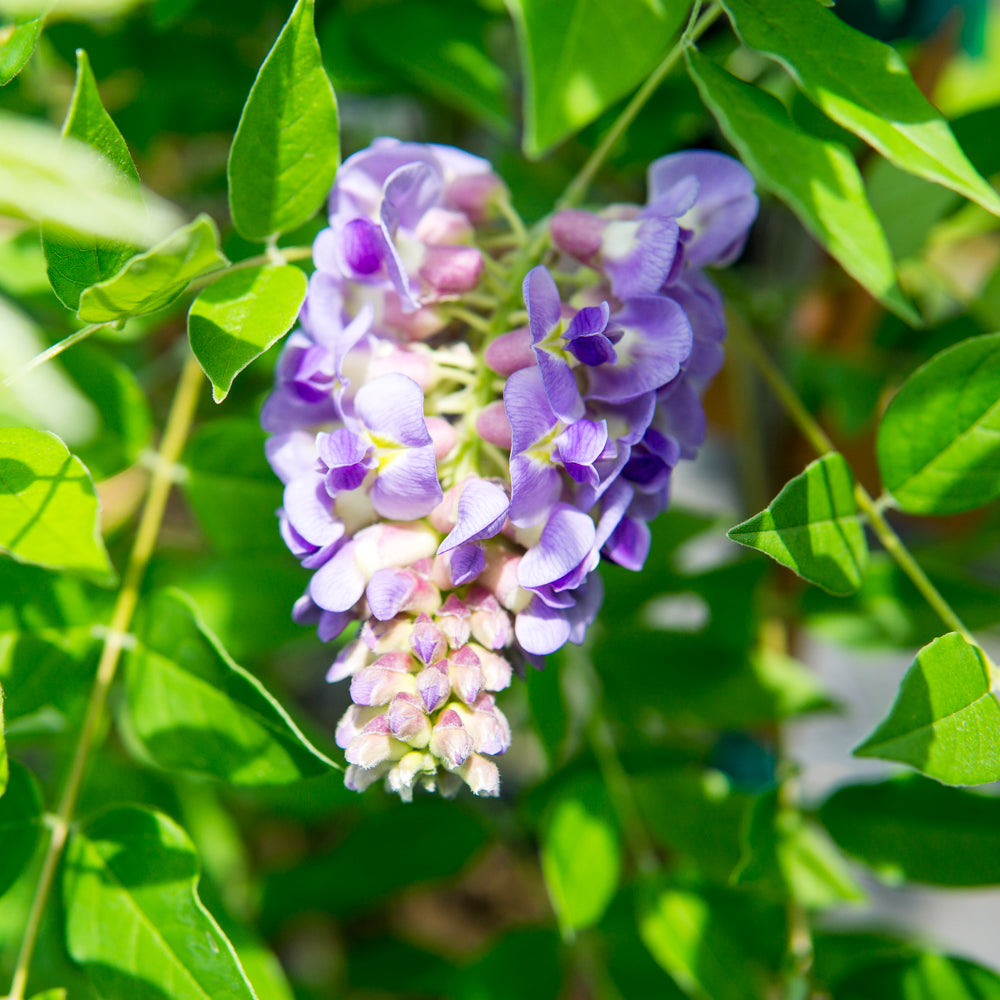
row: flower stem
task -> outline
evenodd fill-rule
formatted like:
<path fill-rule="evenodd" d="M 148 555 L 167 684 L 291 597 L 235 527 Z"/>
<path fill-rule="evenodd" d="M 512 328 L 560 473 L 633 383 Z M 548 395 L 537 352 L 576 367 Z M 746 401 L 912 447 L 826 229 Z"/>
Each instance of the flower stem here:
<path fill-rule="evenodd" d="M 880 542 L 946 625 L 953 631 L 959 632 L 971 643 L 978 645 L 972 633 L 934 585 L 882 513 L 882 503 L 874 499 L 860 483 L 855 483 L 854 498 L 859 508 L 866 516 Z M 764 350 L 757 338 L 742 323 L 734 322 L 731 327 L 736 343 L 754 363 L 793 421 L 819 455 L 837 451 L 833 442 L 811 414 L 783 374 Z"/>
<path fill-rule="evenodd" d="M 153 473 L 122 583 L 106 633 L 89 700 L 68 775 L 51 826 L 51 833 L 14 971 L 9 1000 L 23 1000 L 28 971 L 47 899 L 68 834 L 79 795 L 88 758 L 102 718 L 123 645 L 137 605 L 140 587 L 157 540 L 172 482 L 172 468 L 180 457 L 194 417 L 203 375 L 195 358 L 189 354 L 177 386 L 158 453 L 158 460 Z"/>
<path fill-rule="evenodd" d="M 682 35 L 660 63 L 635 93 L 583 166 L 567 187 L 556 206 L 557 210 L 573 206 L 581 201 L 596 174 L 607 158 L 611 150 L 635 119 L 655 91 L 681 58 L 686 46 L 699 38 L 723 11 L 718 3 L 714 3 L 701 18 L 689 23 Z"/>

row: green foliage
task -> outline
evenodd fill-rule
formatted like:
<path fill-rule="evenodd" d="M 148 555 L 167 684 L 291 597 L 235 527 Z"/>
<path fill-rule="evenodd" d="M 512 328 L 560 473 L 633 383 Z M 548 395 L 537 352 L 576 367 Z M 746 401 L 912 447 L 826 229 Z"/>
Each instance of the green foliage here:
<path fill-rule="evenodd" d="M 950 514 L 988 504 L 1000 494 L 1000 333 L 966 340 L 936 355 L 913 374 L 893 398 L 879 427 L 877 450 L 880 472 L 887 489 L 903 511 L 922 514 Z"/>
<path fill-rule="evenodd" d="M 165 816 L 143 809 L 126 807 L 108 811 L 72 835 L 68 846 L 63 874 L 67 944 L 71 956 L 86 969 L 96 989 L 104 996 L 166 996 L 180 1000 L 250 1000 L 255 996 L 232 947 L 197 895 L 198 861 L 193 847 L 181 828 Z"/>
<path fill-rule="evenodd" d="M 8 26 L 0 29 L 0 86 L 6 85 L 17 76 L 27 63 L 34 51 L 42 29 L 43 18 L 34 18 L 21 23 Z"/>
<path fill-rule="evenodd" d="M 70 235 L 47 232 L 43 226 L 42 241 L 49 280 L 55 293 L 66 306 L 74 311 L 78 309 L 82 291 L 115 275 L 134 253 L 134 248 L 120 242 L 103 243 L 93 239 L 84 242 Z M 77 53 L 77 68 L 75 89 L 63 128 L 63 134 L 84 142 L 106 158 L 123 179 L 121 186 L 126 193 L 139 183 L 139 176 L 123 138 L 102 104 L 87 54 L 81 48 Z"/>
<path fill-rule="evenodd" d="M 832 120 L 866 140 L 877 151 L 903 169 L 954 190 L 1000 215 L 1000 197 L 977 173 L 956 142 L 947 123 L 921 93 L 902 58 L 893 49 L 848 26 L 833 13 L 812 0 L 790 0 L 778 5 L 761 0 L 722 0 L 744 44 L 777 60 L 792 76 L 800 88 Z"/>
<path fill-rule="evenodd" d="M 986 885 L 1000 883 L 1000 860 L 996 852 L 997 826 L 1000 816 L 1000 802 L 996 798 L 938 784 L 913 774 L 874 784 L 854 785 L 840 788 L 821 806 L 820 817 L 828 831 L 842 848 L 890 882 L 905 880 L 952 886 Z"/>
<path fill-rule="evenodd" d="M 730 530 L 728 536 L 739 543 L 764 552 L 805 579 L 834 594 L 850 594 L 861 586 L 868 559 L 868 549 L 853 495 L 854 481 L 847 463 L 839 453 L 830 453 L 810 464 L 802 473 L 790 480 L 766 510 Z"/>
<path fill-rule="evenodd" d="M 176 590 L 158 595 L 150 606 L 135 649 L 128 658 L 127 693 L 130 731 L 140 742 L 145 754 L 160 767 L 212 777 L 232 784 L 250 786 L 286 783 L 322 774 L 335 765 L 311 745 L 281 706 L 252 675 L 234 662 L 200 620 L 194 602 Z"/>
<path fill-rule="evenodd" d="M 507 0 L 517 31 L 526 84 L 524 100 L 525 130 L 523 144 L 526 155 L 536 158 L 595 118 L 640 83 L 660 61 L 688 13 L 687 0 L 668 0 L 653 5 L 642 0 L 623 0 L 612 8 L 597 0 Z"/>
<path fill-rule="evenodd" d="M 8 784 L 9 774 L 9 761 L 4 732 L 3 697 L 3 689 L 0 685 L 0 798 L 4 793 Z"/>
<path fill-rule="evenodd" d="M 887 716 L 867 739 L 855 749 L 855 755 L 877 757 L 906 763 L 946 784 L 980 784 L 1000 779 L 1000 705 L 991 690 L 992 670 L 983 652 L 957 632 L 941 637 L 922 649 L 904 677 L 896 700 Z"/>
<path fill-rule="evenodd" d="M 78 315 L 83 321 L 104 323 L 155 312 L 169 305 L 179 297 L 193 280 L 223 267 L 228 263 L 220 248 L 217 227 L 208 215 L 201 215 L 192 222 L 178 230 L 150 250 L 134 257 L 116 274 L 87 288 L 80 296 Z"/>
<path fill-rule="evenodd" d="M 313 25 L 313 0 L 299 0 L 262 66 L 250 92 L 234 138 L 228 161 L 229 203 L 234 225 L 240 234 L 249 240 L 263 240 L 294 229 L 311 219 L 328 195 L 339 159 L 337 106 L 333 90 L 325 73 Z"/>
<path fill-rule="evenodd" d="M 114 580 L 114 571 L 100 536 L 97 498 L 89 472 L 55 435 L 26 428 L 1 428 L 0 433 L 0 546 L 17 560 L 52 568 L 64 568 L 106 584 Z"/>
<path fill-rule="evenodd" d="M 219 278 L 199 294 L 192 304 L 188 318 L 188 330 L 192 351 L 213 384 L 213 397 L 217 403 L 225 399 L 236 375 L 283 336 L 294 323 L 306 292 L 306 277 L 302 271 L 290 265 L 265 265 L 233 271 Z"/>
<path fill-rule="evenodd" d="M 921 952 L 910 956 L 888 959 L 862 966 L 839 981 L 832 992 L 833 1000 L 930 1000 L 941 996 L 959 1000 L 998 1000 L 1000 996 L 1000 975 L 966 960 L 928 952 Z"/>
<path fill-rule="evenodd" d="M 0 798 L 0 840 L 4 846 L 0 856 L 0 898 L 12 886 L 32 859 L 42 834 L 43 824 L 40 794 L 36 781 L 30 771 L 16 761 L 9 761 L 9 775 L 5 791 Z"/>
<path fill-rule="evenodd" d="M 847 150 L 836 143 L 817 138 L 797 129 L 778 100 L 736 79 L 695 50 L 686 51 L 687 65 L 704 101 L 715 116 L 721 128 L 763 188 L 775 194 L 793 210 L 807 230 L 820 241 L 847 271 L 883 304 L 905 320 L 916 323 L 917 315 L 899 289 L 892 256 L 884 233 L 869 204 L 859 172 Z"/>

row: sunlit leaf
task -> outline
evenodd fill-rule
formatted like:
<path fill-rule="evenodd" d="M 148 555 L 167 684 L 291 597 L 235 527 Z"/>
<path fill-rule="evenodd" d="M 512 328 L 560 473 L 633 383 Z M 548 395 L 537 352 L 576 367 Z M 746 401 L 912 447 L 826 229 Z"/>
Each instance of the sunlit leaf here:
<path fill-rule="evenodd" d="M 226 266 L 228 262 L 220 249 L 217 227 L 209 216 L 202 214 L 148 251 L 133 258 L 114 276 L 85 290 L 80 298 L 78 316 L 86 322 L 105 322 L 154 312 L 169 305 L 182 294 L 192 280 Z"/>
<path fill-rule="evenodd" d="M 834 121 L 861 137 L 899 167 L 959 192 L 995 214 L 1000 214 L 1000 198 L 969 162 L 945 121 L 921 93 L 902 58 L 894 49 L 851 27 L 813 0 L 784 0 L 779 5 L 762 0 L 722 0 L 744 44 L 770 56 L 786 68 L 808 97 Z"/>
<path fill-rule="evenodd" d="M 538 157 L 564 138 L 583 127 L 642 82 L 666 54 L 673 39 L 688 13 L 689 5 L 685 0 L 666 0 L 654 4 L 643 0 L 621 0 L 613 5 L 597 0 L 507 0 L 517 31 L 522 65 L 526 82 L 524 102 L 525 133 L 523 143 L 527 156 Z"/>
<path fill-rule="evenodd" d="M 859 964 L 853 971 L 835 982 L 831 991 L 832 1000 L 936 1000 L 941 997 L 950 1000 L 1000 1000 L 1000 976 L 995 972 L 964 959 L 927 952 L 885 959 L 870 963 Z"/>
<path fill-rule="evenodd" d="M 114 572 L 100 536 L 97 498 L 90 475 L 84 465 L 72 455 L 55 435 L 26 428 L 0 428 L 0 546 L 16 559 L 50 568 L 69 569 L 105 583 L 113 579 Z"/>
<path fill-rule="evenodd" d="M 134 252 L 134 248 L 120 242 L 100 242 L 92 238 L 48 231 L 43 227 L 42 242 L 49 280 L 58 297 L 70 309 L 76 310 L 82 293 L 85 289 L 116 274 Z M 87 144 L 103 155 L 122 176 L 121 193 L 136 195 L 139 176 L 125 142 L 115 124 L 102 105 L 93 73 L 85 51 L 80 48 L 77 52 L 77 68 L 75 89 L 63 128 L 64 134 Z"/>
<path fill-rule="evenodd" d="M 884 485 L 902 509 L 910 513 L 931 514 L 955 513 L 986 504 L 1000 497 L 1000 333 L 973 338 L 942 351 L 915 372 L 890 402 L 878 430 L 877 456 Z"/>
<path fill-rule="evenodd" d="M 3 795 L 6 789 L 9 777 L 9 765 L 4 728 L 4 712 L 3 708 L 4 700 L 3 690 L 0 686 L 0 796 Z"/>
<path fill-rule="evenodd" d="M 543 830 L 541 841 L 541 867 L 551 899 L 564 935 L 589 927 L 599 921 L 618 887 L 621 865 L 620 847 L 611 805 L 602 787 L 594 782 L 573 782 L 557 793 Z"/>
<path fill-rule="evenodd" d="M 952 886 L 1000 884 L 1000 854 L 996 851 L 997 831 L 1000 826 L 1000 798 L 961 789 L 949 788 L 912 774 L 874 784 L 857 784 L 839 788 L 821 807 L 820 818 L 840 847 L 893 883 L 901 879 Z"/>
<path fill-rule="evenodd" d="M 203 290 L 192 303 L 188 318 L 188 330 L 192 351 L 211 381 L 215 401 L 220 402 L 226 397 L 236 375 L 286 333 L 294 323 L 306 292 L 307 280 L 301 269 L 288 265 L 266 265 L 252 268 L 241 268 L 223 276 Z"/>
<path fill-rule="evenodd" d="M 900 290 L 886 237 L 868 202 L 862 180 L 852 157 L 843 146 L 808 135 L 794 124 L 778 100 L 753 86 L 743 83 L 694 50 L 687 51 L 688 68 L 706 105 L 761 186 L 775 194 L 793 210 L 807 230 L 828 249 L 844 269 L 887 307 L 908 322 L 919 322 L 919 318 Z"/>
<path fill-rule="evenodd" d="M 847 463 L 839 453 L 830 453 L 814 461 L 801 473 L 789 481 L 764 511 L 730 530 L 727 535 L 738 543 L 761 550 L 802 577 L 834 594 L 849 594 L 860 586 L 867 563 L 868 549 L 853 495 L 854 481 Z"/>
<path fill-rule="evenodd" d="M 146 613 L 136 646 L 127 660 L 127 699 L 131 730 L 151 759 L 161 767 L 204 775 L 238 785 L 280 784 L 326 773 L 334 764 L 309 743 L 285 711 L 253 676 L 235 663 L 201 621 L 192 600 L 177 590 L 158 595 Z"/>
<path fill-rule="evenodd" d="M 123 190 L 121 175 L 103 156 L 83 142 L 64 137 L 55 129 L 38 121 L 0 112 L 0 214 L 120 242 L 149 248 L 182 222 L 179 210 L 146 190 Z"/>
<path fill-rule="evenodd" d="M 252 1000 L 254 995 L 232 947 L 197 895 L 198 863 L 194 849 L 183 830 L 165 816 L 141 808 L 125 807 L 108 811 L 70 836 L 63 871 L 67 947 L 72 958 L 86 969 L 101 997 L 162 996 L 178 1000 Z"/>
<path fill-rule="evenodd" d="M 9 778 L 5 792 L 0 799 L 0 843 L 4 846 L 0 852 L 0 897 L 20 877 L 33 856 L 43 829 L 41 798 L 33 775 L 16 761 L 9 761 Z"/>
<path fill-rule="evenodd" d="M 333 90 L 323 68 L 313 23 L 314 0 L 299 0 L 260 69 L 247 100 L 230 151 L 228 169 L 230 210 L 236 230 L 247 239 L 261 240 L 296 228 L 313 217 L 328 195 L 340 159 L 337 107 Z"/>
<path fill-rule="evenodd" d="M 43 18 L 33 18 L 22 23 L 9 25 L 0 28 L 0 86 L 8 84 L 23 69 L 33 53 L 44 23 Z"/>
<path fill-rule="evenodd" d="M 982 651 L 958 633 L 948 633 L 923 648 L 905 675 L 895 702 L 887 716 L 867 739 L 854 750 L 855 754 L 903 762 L 942 782 L 949 784 L 980 784 L 1000 779 L 1000 704 L 992 691 L 989 667 Z"/>

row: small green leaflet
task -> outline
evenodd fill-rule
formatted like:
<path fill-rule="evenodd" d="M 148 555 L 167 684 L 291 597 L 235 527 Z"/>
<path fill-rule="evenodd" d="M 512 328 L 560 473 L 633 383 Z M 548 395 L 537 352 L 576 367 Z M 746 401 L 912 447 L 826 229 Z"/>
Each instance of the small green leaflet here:
<path fill-rule="evenodd" d="M 919 514 L 951 514 L 981 506 L 1000 497 L 1000 333 L 968 339 L 935 355 L 912 375 L 888 405 L 877 434 L 877 457 L 883 483 L 903 511 Z"/>
<path fill-rule="evenodd" d="M 120 242 L 100 242 L 92 238 L 53 231 L 43 226 L 42 241 L 50 283 L 59 298 L 69 309 L 78 309 L 81 294 L 85 289 L 114 275 L 135 252 L 134 248 Z M 139 198 L 139 176 L 123 138 L 102 104 L 86 52 L 78 48 L 75 89 L 63 129 L 63 134 L 86 143 L 106 158 L 122 176 L 121 193 Z"/>
<path fill-rule="evenodd" d="M 994 972 L 964 959 L 923 951 L 915 954 L 884 958 L 868 963 L 855 963 L 846 975 L 836 980 L 831 991 L 832 1000 L 946 1000 L 1000 1000 L 1000 977 Z"/>
<path fill-rule="evenodd" d="M 229 203 L 235 229 L 248 240 L 264 240 L 302 225 L 314 215 L 328 195 L 339 163 L 339 137 L 336 98 L 324 69 L 314 29 L 314 0 L 299 0 L 260 69 L 246 102 L 230 151 L 228 163 Z"/>
<path fill-rule="evenodd" d="M 909 774 L 874 784 L 857 784 L 839 788 L 820 808 L 820 819 L 841 848 L 894 885 L 903 880 L 950 886 L 1000 885 L 1000 852 L 996 851 L 997 831 L 1000 826 L 1000 800 L 995 796 L 945 786 L 917 775 Z"/>
<path fill-rule="evenodd" d="M 744 44 L 773 58 L 789 72 L 800 88 L 831 119 L 856 134 L 900 168 L 951 189 L 1000 216 L 1000 197 L 974 169 L 955 139 L 947 123 L 921 94 L 902 58 L 892 48 L 848 26 L 841 19 L 812 0 L 723 0 L 723 5 Z"/>
<path fill-rule="evenodd" d="M 593 780 L 575 782 L 557 795 L 543 829 L 541 844 L 541 868 L 564 937 L 571 939 L 575 932 L 591 926 L 599 921 L 618 888 L 621 866 L 621 855 L 617 831 L 611 818 L 613 811 L 601 784 Z"/>
<path fill-rule="evenodd" d="M 145 613 L 136 648 L 128 654 L 126 679 L 129 729 L 151 761 L 164 768 L 207 776 L 236 785 L 252 786 L 282 784 L 327 773 L 337 766 L 314 748 L 278 703 L 253 676 L 235 663 L 203 624 L 191 599 L 178 590 L 159 593 Z"/>
<path fill-rule="evenodd" d="M 991 689 L 990 669 L 983 652 L 954 631 L 937 639 L 922 649 L 904 677 L 897 698 L 888 715 L 877 728 L 854 752 L 856 756 L 876 757 L 906 763 L 929 776 L 949 785 L 982 784 L 1000 779 L 1000 704 Z"/>
<path fill-rule="evenodd" d="M 861 585 L 868 558 L 868 548 L 853 496 L 854 482 L 848 465 L 840 453 L 830 453 L 813 462 L 801 473 L 789 481 L 766 509 L 728 532 L 728 537 L 743 545 L 761 550 L 805 579 L 836 595 L 851 594 Z"/>
<path fill-rule="evenodd" d="M 0 842 L 3 846 L 0 856 L 0 897 L 4 894 L 22 874 L 34 855 L 42 830 L 41 799 L 37 784 L 31 772 L 15 761 L 9 761 L 9 778 L 5 794 L 0 799 Z"/>
<path fill-rule="evenodd" d="M 129 317 L 144 315 L 166 307 L 182 294 L 192 280 L 226 266 L 228 262 L 219 247 L 219 236 L 214 222 L 209 216 L 202 214 L 189 224 L 180 228 L 152 249 L 131 259 L 116 275 L 85 290 L 80 298 L 78 316 L 86 322 L 109 322 Z"/>
<path fill-rule="evenodd" d="M 102 583 L 113 582 L 115 575 L 100 535 L 98 499 L 88 470 L 54 434 L 27 428 L 0 428 L 0 546 L 18 561 L 76 572 Z"/>
<path fill-rule="evenodd" d="M 188 317 L 188 332 L 192 350 L 213 385 L 213 398 L 218 403 L 225 399 L 236 375 L 283 336 L 293 325 L 306 293 L 307 279 L 300 269 L 290 265 L 266 265 L 239 269 L 224 275 L 201 292 L 193 302 Z"/>
<path fill-rule="evenodd" d="M 819 828 L 809 822 L 798 812 L 781 806 L 778 790 L 774 789 L 759 796 L 749 813 L 740 864 L 730 880 L 731 884 L 752 886 L 756 891 L 767 893 L 780 901 L 790 897 L 807 909 L 821 909 L 839 905 L 865 902 L 865 896 L 850 872 L 844 859 Z"/>
<path fill-rule="evenodd" d="M 17 76 L 26 64 L 33 53 L 45 19 L 38 17 L 20 24 L 10 25 L 0 28 L 0 86 L 5 85 Z"/>
<path fill-rule="evenodd" d="M 164 815 L 132 806 L 110 810 L 71 835 L 63 868 L 63 895 L 65 907 L 67 948 L 73 959 L 85 967 L 99 995 L 109 997 L 152 996 L 183 1000 L 256 1000 L 232 947 L 196 893 L 199 876 L 197 854 L 183 830 Z"/>
<path fill-rule="evenodd" d="M 685 53 L 689 71 L 703 100 L 758 182 L 788 205 L 809 232 L 821 242 L 848 272 L 884 305 L 906 321 L 917 325 L 921 320 L 899 289 L 892 257 L 883 229 L 869 205 L 860 174 L 852 157 L 842 145 L 812 137 L 794 124 L 778 100 L 758 89 L 740 81 L 691 48 Z"/>
<path fill-rule="evenodd" d="M 523 146 L 527 156 L 538 158 L 563 139 L 582 128 L 643 81 L 664 56 L 688 13 L 689 4 L 683 0 L 650 3 L 646 0 L 620 0 L 612 4 L 599 0 L 506 0 L 515 25 L 525 81 L 524 109 L 525 127 Z"/>

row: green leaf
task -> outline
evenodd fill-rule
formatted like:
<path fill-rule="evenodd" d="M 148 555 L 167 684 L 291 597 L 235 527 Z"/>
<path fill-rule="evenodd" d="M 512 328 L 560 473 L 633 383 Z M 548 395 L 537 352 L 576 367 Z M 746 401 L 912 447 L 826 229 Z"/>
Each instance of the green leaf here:
<path fill-rule="evenodd" d="M 618 888 L 621 869 L 621 853 L 617 831 L 611 817 L 614 811 L 601 784 L 577 781 L 561 790 L 552 804 L 541 838 L 541 867 L 553 906 L 564 936 L 571 938 L 575 932 L 591 926 L 599 921 Z"/>
<path fill-rule="evenodd" d="M 0 29 L 0 86 L 6 85 L 19 74 L 33 53 L 44 23 L 44 18 L 38 17 L 20 24 L 8 25 Z"/>
<path fill-rule="evenodd" d="M 945 1000 L 1000 1000 L 1000 977 L 997 973 L 963 959 L 927 952 L 914 955 L 891 958 L 859 966 L 835 982 L 831 991 L 833 1000 Z"/>
<path fill-rule="evenodd" d="M 841 19 L 812 0 L 784 0 L 779 5 L 767 0 L 723 0 L 723 5 L 744 44 L 766 54 L 781 64 L 804 92 L 830 119 L 859 136 L 900 168 L 952 189 L 1000 216 L 1000 198 L 969 162 L 945 121 L 922 95 L 896 50 L 848 26 Z"/>
<path fill-rule="evenodd" d="M 19 561 L 76 572 L 102 583 L 112 582 L 115 575 L 100 534 L 98 501 L 89 472 L 54 434 L 25 428 L 0 428 L 0 546 Z"/>
<path fill-rule="evenodd" d="M 235 663 L 203 624 L 191 599 L 177 590 L 158 594 L 145 615 L 136 646 L 127 659 L 127 699 L 131 730 L 153 762 L 164 768 L 203 775 L 237 785 L 255 786 L 287 783 L 322 774 L 337 766 L 309 743 L 285 711 L 253 676 Z"/>
<path fill-rule="evenodd" d="M 893 261 L 883 229 L 870 207 L 860 175 L 852 157 L 843 146 L 811 136 L 796 126 L 778 100 L 730 75 L 694 50 L 686 51 L 687 65 L 702 97 L 724 133 L 763 188 L 769 190 L 789 206 L 809 232 L 823 244 L 847 272 L 883 304 L 909 323 L 919 323 L 919 317 L 898 287 Z"/>
<path fill-rule="evenodd" d="M 135 251 L 133 247 L 120 242 L 99 242 L 93 238 L 54 232 L 43 226 L 42 241 L 49 280 L 59 299 L 70 309 L 77 310 L 83 290 L 116 274 Z M 115 124 L 102 105 L 96 82 L 85 51 L 78 48 L 75 89 L 63 128 L 63 134 L 86 143 L 104 156 L 123 177 L 122 192 L 138 194 L 139 176 L 125 142 Z"/>
<path fill-rule="evenodd" d="M 339 163 L 339 137 L 336 98 L 323 67 L 314 29 L 314 0 L 299 0 L 259 71 L 244 108 L 229 154 L 228 169 L 230 211 L 237 231 L 249 240 L 264 240 L 302 225 L 315 214 L 327 197 Z"/>
<path fill-rule="evenodd" d="M 146 189 L 134 190 L 123 186 L 122 175 L 108 160 L 85 143 L 63 136 L 50 125 L 0 111 L 0 216 L 8 216 L 142 247 L 152 246 L 179 224 L 181 217 L 178 209 Z"/>
<path fill-rule="evenodd" d="M 523 147 L 529 157 L 539 157 L 551 147 L 590 122 L 643 81 L 667 53 L 668 47 L 687 15 L 689 6 L 686 0 L 667 0 L 655 4 L 642 0 L 622 0 L 612 5 L 596 0 L 506 0 L 516 27 L 525 82 L 524 110 L 525 128 Z"/>
<path fill-rule="evenodd" d="M 9 765 L 4 728 L 4 713 L 3 709 L 4 697 L 2 686 L 0 688 L 0 797 L 5 793 L 9 778 Z"/>
<path fill-rule="evenodd" d="M 116 275 L 85 290 L 80 297 L 78 316 L 86 322 L 105 322 L 152 313 L 169 305 L 182 294 L 192 280 L 226 266 L 228 262 L 220 249 L 217 227 L 209 216 L 201 214 L 192 222 L 176 231 L 150 250 L 131 259 Z"/>
<path fill-rule="evenodd" d="M 66 942 L 71 957 L 86 969 L 101 997 L 163 996 L 176 1000 L 252 1000 L 254 995 L 232 947 L 197 895 L 198 863 L 196 854 L 184 831 L 165 816 L 135 806 L 110 810 L 71 836 L 64 863 L 63 888 L 66 917 Z"/>
<path fill-rule="evenodd" d="M 897 698 L 888 715 L 871 735 L 854 751 L 855 755 L 901 761 L 946 784 L 982 784 L 1000 779 L 1000 704 L 991 689 L 990 669 L 983 652 L 957 632 L 941 637 L 922 649 L 904 677 Z"/>
<path fill-rule="evenodd" d="M 9 778 L 6 791 L 0 799 L 0 844 L 4 845 L 0 853 L 0 897 L 4 894 L 21 875 L 35 853 L 43 828 L 41 798 L 32 773 L 15 761 L 9 761 Z"/>
<path fill-rule="evenodd" d="M 854 482 L 850 469 L 840 453 L 830 453 L 814 461 L 801 473 L 789 481 L 766 509 L 728 532 L 728 537 L 741 544 L 764 552 L 805 579 L 834 594 L 845 595 L 857 590 L 862 581 L 868 558 L 868 548 L 853 496 Z"/>
<path fill-rule="evenodd" d="M 235 270 L 223 276 L 203 290 L 192 303 L 188 318 L 188 331 L 192 350 L 213 385 L 213 397 L 217 403 L 225 399 L 236 375 L 283 336 L 293 326 L 306 293 L 307 279 L 300 269 L 290 265 L 267 265 Z"/>
<path fill-rule="evenodd" d="M 638 921 L 640 936 L 654 958 L 688 995 L 697 1000 L 740 1000 L 768 995 L 767 972 L 763 962 L 769 949 L 754 940 L 754 936 L 774 930 L 774 910 L 756 908 L 753 900 L 717 891 L 698 891 L 666 885 L 648 888 L 640 905 Z"/>
<path fill-rule="evenodd" d="M 781 899 L 791 898 L 806 909 L 822 909 L 844 904 L 865 902 L 864 893 L 851 875 L 844 860 L 820 829 L 806 821 L 802 814 L 780 804 L 777 789 L 760 795 L 749 814 L 742 859 L 732 878 L 733 884 L 748 885 Z"/>
<path fill-rule="evenodd" d="M 966 790 L 946 787 L 913 774 L 878 783 L 852 785 L 838 789 L 820 808 L 820 818 L 840 847 L 894 884 L 902 879 L 945 886 L 968 886 L 1000 884 L 1000 854 L 997 850 L 997 831 L 1000 826 L 1000 799 Z"/>
<path fill-rule="evenodd" d="M 878 464 L 884 485 L 905 512 L 923 514 L 948 514 L 968 510 L 995 500 L 1000 494 L 1000 333 L 968 339 L 937 354 L 915 372 L 892 399 L 879 426 L 877 441 Z"/>

